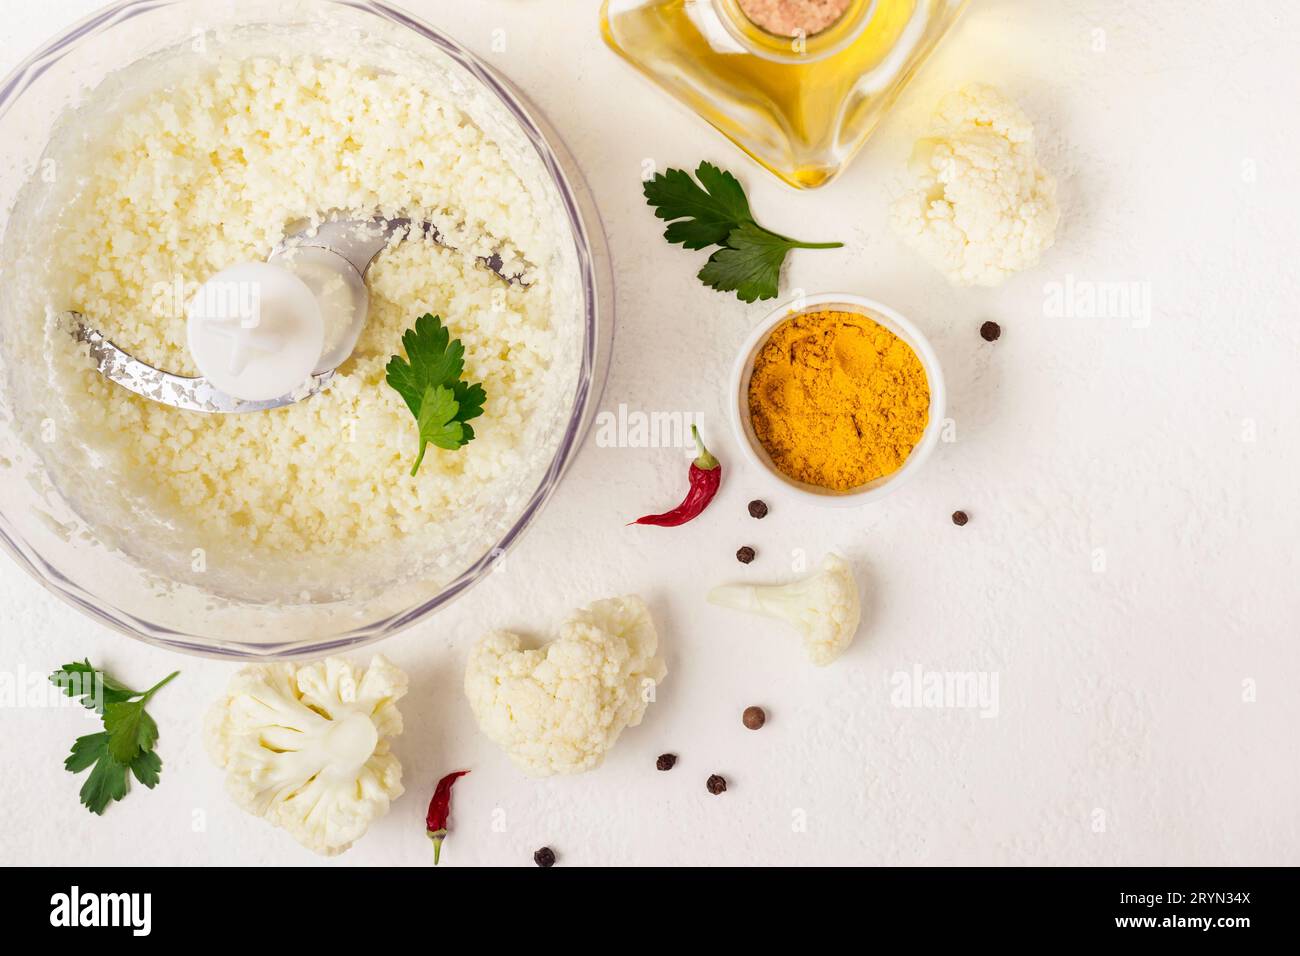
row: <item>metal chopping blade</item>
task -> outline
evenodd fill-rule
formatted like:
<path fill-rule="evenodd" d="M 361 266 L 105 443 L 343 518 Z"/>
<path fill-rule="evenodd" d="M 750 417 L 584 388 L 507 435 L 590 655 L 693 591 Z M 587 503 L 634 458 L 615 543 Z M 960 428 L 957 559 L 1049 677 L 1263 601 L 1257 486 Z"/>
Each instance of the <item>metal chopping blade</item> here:
<path fill-rule="evenodd" d="M 309 386 L 293 394 L 266 401 L 248 401 L 236 398 L 216 389 L 203 377 L 185 377 L 159 370 L 136 359 L 117 347 L 100 332 L 88 328 L 83 324 L 79 312 L 64 313 L 73 321 L 72 333 L 77 340 L 88 344 L 90 354 L 101 374 L 118 385 L 142 397 L 183 410 L 211 413 L 244 413 L 269 410 L 295 403 L 316 394 L 328 386 L 334 375 L 334 370 L 312 375 Z"/>
<path fill-rule="evenodd" d="M 328 388 L 337 368 L 316 371 L 299 389 L 273 400 L 249 401 L 233 397 L 215 388 L 206 378 L 175 375 L 142 362 L 115 345 L 103 333 L 86 326 L 80 313 L 63 313 L 68 329 L 76 340 L 86 344 L 100 374 L 141 397 L 183 410 L 219 414 L 237 414 L 272 410 L 300 402 Z M 418 230 L 419 236 L 451 249 L 432 222 L 413 223 L 410 219 L 375 219 L 367 220 L 330 220 L 313 227 L 308 222 L 299 226 L 268 256 L 268 263 L 291 255 L 296 248 L 322 248 L 339 256 L 346 268 L 354 269 L 363 279 L 376 258 L 400 232 L 408 237 Z M 496 254 L 478 259 L 504 282 L 527 287 L 522 274 L 504 275 L 502 258 Z"/>

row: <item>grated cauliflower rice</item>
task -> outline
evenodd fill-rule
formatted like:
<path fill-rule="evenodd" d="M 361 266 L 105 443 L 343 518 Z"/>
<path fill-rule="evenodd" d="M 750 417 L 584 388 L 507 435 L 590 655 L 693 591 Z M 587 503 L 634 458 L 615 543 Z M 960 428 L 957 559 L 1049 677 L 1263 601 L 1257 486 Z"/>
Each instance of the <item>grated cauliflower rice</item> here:
<path fill-rule="evenodd" d="M 517 175 L 502 148 L 448 99 L 403 77 L 356 64 L 287 56 L 242 59 L 228 57 L 141 97 L 94 143 L 75 197 L 50 236 L 49 314 L 74 309 L 137 359 L 178 374 L 197 375 L 186 348 L 182 288 L 191 289 L 233 263 L 264 260 L 292 222 L 329 213 L 402 215 L 432 220 L 453 250 L 422 239 L 391 245 L 370 270 L 371 314 L 356 350 L 325 392 L 297 405 L 267 413 L 220 415 L 184 412 L 136 397 L 98 375 L 69 336 L 48 328 L 45 359 L 83 439 L 110 474 L 130 474 L 144 507 L 201 547 L 289 554 L 341 555 L 429 531 L 472 509 L 528 465 L 559 394 L 571 388 L 571 329 L 560 329 L 555 278 L 539 264 L 555 261 L 553 213 Z M 459 452 L 431 451 L 417 477 L 408 476 L 417 445 L 416 424 L 399 395 L 384 383 L 384 368 L 405 330 L 424 312 L 437 313 L 466 347 L 466 379 L 483 382 L 489 398 L 474 441 Z M 527 271 L 528 288 L 506 284 L 475 260 L 494 253 Z"/>

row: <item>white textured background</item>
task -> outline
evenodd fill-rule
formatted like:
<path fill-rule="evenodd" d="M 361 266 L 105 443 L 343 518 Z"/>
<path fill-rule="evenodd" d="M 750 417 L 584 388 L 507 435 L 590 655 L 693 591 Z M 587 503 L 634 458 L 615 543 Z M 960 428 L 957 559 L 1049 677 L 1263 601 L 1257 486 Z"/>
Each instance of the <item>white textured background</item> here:
<path fill-rule="evenodd" d="M 623 529 L 622 521 L 677 499 L 684 460 L 672 451 L 599 449 L 591 438 L 556 498 L 505 568 L 442 615 L 381 646 L 413 678 L 398 752 L 409 791 L 359 845 L 333 864 L 428 864 L 422 817 L 432 780 L 454 767 L 475 771 L 458 785 L 444 865 L 525 864 L 547 843 L 565 864 L 1219 864 L 1300 863 L 1300 681 L 1298 309 L 1295 66 L 1300 17 L 1267 0 L 1126 2 L 977 0 L 847 174 L 823 192 L 793 194 L 623 64 L 599 42 L 595 0 L 405 1 L 501 69 L 549 115 L 585 169 L 606 221 L 619 286 L 617 355 L 602 407 L 704 412 L 709 442 L 731 469 L 708 517 L 680 530 Z M 784 287 L 859 292 L 893 304 L 931 335 L 947 374 L 957 433 L 910 487 L 867 511 L 819 511 L 781 500 L 743 469 L 721 418 L 725 378 L 739 343 L 768 305 L 745 306 L 696 283 L 694 255 L 666 245 L 639 192 L 644 158 L 666 167 L 711 159 L 743 176 L 760 219 L 779 231 L 847 242 L 843 251 L 794 253 Z M 162 729 L 163 782 L 92 818 L 60 761 L 87 724 L 75 709 L 0 710 L 0 861 L 33 863 L 304 864 L 317 858 L 229 803 L 200 743 L 201 716 L 231 667 L 157 652 L 90 624 L 8 563 L 0 565 L 0 669 L 16 677 L 88 655 L 134 685 L 147 685 L 178 665 L 184 673 L 150 705 Z M 671 672 L 642 725 L 625 734 L 603 769 L 576 778 L 530 781 L 478 734 L 459 684 L 468 645 L 494 625 L 545 632 L 576 604 L 635 590 L 652 602 Z M 1063 229 L 1044 265 L 994 291 L 955 291 L 896 242 L 885 213 L 911 144 L 941 93 L 973 79 L 998 83 L 1030 113 L 1061 186 Z M 867 607 L 858 641 L 834 667 L 814 670 L 779 626 L 738 618 L 703 604 L 705 586 L 725 579 L 787 577 L 795 548 L 815 558 L 835 547 L 858 565 Z M 914 668 L 998 673 L 999 715 L 891 707 L 890 674 Z M 1151 284 L 1151 323 L 1045 317 L 1043 285 L 1066 277 Z M 98 4 L 95 0 L 2 1 L 0 71 Z M 740 710 L 753 702 L 769 708 L 769 725 L 758 734 L 741 728 Z M 744 503 L 762 492 L 773 510 L 761 524 L 747 517 Z M 985 318 L 1002 323 L 1003 340 L 988 346 L 976 333 Z M 713 771 L 731 781 L 721 798 L 703 788 Z M 660 751 L 681 755 L 671 774 L 653 769 Z M 731 556 L 744 543 L 760 552 L 747 570 Z M 973 516 L 964 529 L 948 520 L 957 507 Z M 495 29 L 505 30 L 506 52 L 492 52 Z"/>

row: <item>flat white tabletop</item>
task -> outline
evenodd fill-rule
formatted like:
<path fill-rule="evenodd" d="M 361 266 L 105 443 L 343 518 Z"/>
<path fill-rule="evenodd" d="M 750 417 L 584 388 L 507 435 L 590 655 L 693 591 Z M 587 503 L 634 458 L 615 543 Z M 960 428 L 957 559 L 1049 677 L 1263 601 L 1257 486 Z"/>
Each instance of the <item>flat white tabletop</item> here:
<path fill-rule="evenodd" d="M 724 139 L 635 74 L 599 41 L 596 2 L 485 0 L 472 4 L 404 1 L 501 69 L 546 112 L 584 168 L 605 220 L 618 284 L 617 349 L 602 409 L 702 413 L 713 449 L 731 468 L 707 519 L 675 530 L 623 528 L 622 521 L 676 500 L 684 479 L 684 456 L 664 449 L 599 447 L 593 433 L 558 494 L 502 571 L 435 618 L 378 647 L 412 675 L 398 743 L 408 793 L 339 864 L 428 865 L 423 816 L 433 779 L 452 769 L 473 768 L 458 786 L 443 865 L 530 865 L 533 849 L 550 844 L 564 864 L 1300 864 L 1298 574 L 1300 429 L 1295 159 L 1300 152 L 1292 79 L 1300 22 L 1271 3 L 1072 0 L 976 0 L 848 172 L 826 190 L 797 195 L 757 168 Z M 768 305 L 746 306 L 696 283 L 692 255 L 666 245 L 639 192 L 642 162 L 692 167 L 707 158 L 740 174 L 763 221 L 777 230 L 845 240 L 843 251 L 793 254 L 784 288 L 857 292 L 893 305 L 930 335 L 946 372 L 956 435 L 905 490 L 862 511 L 819 511 L 776 496 L 743 464 L 724 424 L 725 381 L 737 348 Z M 318 858 L 229 802 L 201 744 L 202 716 L 231 673 L 231 665 L 167 655 L 104 630 L 54 599 L 10 562 L 0 563 L 0 670 L 14 682 L 86 655 L 133 683 L 184 672 L 150 707 L 161 727 L 162 782 L 94 818 L 81 808 L 62 757 L 88 724 L 72 709 L 0 707 L 0 860 L 32 864 L 311 864 Z M 578 777 L 528 780 L 478 731 L 460 686 L 467 648 L 493 626 L 547 635 L 573 606 L 629 591 L 643 594 L 655 613 L 670 671 L 642 725 L 626 733 L 602 769 Z M 1063 227 L 1044 264 L 994 290 L 955 290 L 893 237 L 885 215 L 911 146 L 940 94 L 976 79 L 999 85 L 1035 119 L 1046 164 L 1059 176 Z M 781 625 L 738 617 L 703 603 L 706 587 L 725 580 L 785 580 L 800 551 L 815 561 L 829 548 L 849 556 L 864 583 L 865 622 L 853 649 L 829 669 L 813 669 Z M 94 0 L 11 5 L 0 25 L 0 72 L 99 2 Z M 898 690 L 920 672 L 996 675 L 997 712 L 904 706 Z M 1077 283 L 1138 283 L 1151 297 L 1146 318 L 1053 317 L 1049 299 Z M 739 717 L 750 703 L 768 708 L 768 726 L 751 733 Z M 762 495 L 772 514 L 756 523 L 744 505 Z M 1005 330 L 991 346 L 976 331 L 990 318 Z M 705 792 L 711 772 L 729 779 L 725 796 Z M 656 754 L 678 753 L 674 771 L 655 772 Z M 745 544 L 760 556 L 746 569 L 733 556 Z"/>

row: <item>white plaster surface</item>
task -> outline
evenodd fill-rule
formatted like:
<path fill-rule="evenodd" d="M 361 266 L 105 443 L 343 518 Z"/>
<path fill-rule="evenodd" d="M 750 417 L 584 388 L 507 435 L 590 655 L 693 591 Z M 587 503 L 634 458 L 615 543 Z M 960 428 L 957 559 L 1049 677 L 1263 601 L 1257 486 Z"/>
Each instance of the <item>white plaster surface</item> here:
<path fill-rule="evenodd" d="M 528 865 L 537 846 L 552 845 L 563 864 L 1300 864 L 1300 590 L 1297 586 L 1300 316 L 1295 62 L 1300 16 L 1268 0 L 976 2 L 845 176 L 824 191 L 794 194 L 627 67 L 599 41 L 595 0 L 405 1 L 512 77 L 549 116 L 583 165 L 603 213 L 618 280 L 618 345 L 603 408 L 702 412 L 712 448 L 731 468 L 708 518 L 675 530 L 623 528 L 624 520 L 677 499 L 684 479 L 684 457 L 669 450 L 585 447 L 556 498 L 504 568 L 446 612 L 379 647 L 413 677 L 398 752 L 409 791 L 350 853 L 324 862 L 230 803 L 201 746 L 201 717 L 233 668 L 159 652 L 98 627 L 49 595 L 10 562 L 0 563 L 0 669 L 15 677 L 87 655 L 136 685 L 183 669 L 152 706 L 162 730 L 163 782 L 94 818 L 77 805 L 78 780 L 60 766 L 70 741 L 88 727 L 76 710 L 9 707 L 0 712 L 0 861 L 7 863 L 428 865 L 422 818 L 433 779 L 456 767 L 474 770 L 458 784 L 443 865 Z M 864 511 L 816 510 L 784 500 L 743 467 L 723 423 L 724 382 L 737 346 L 768 305 L 746 306 L 696 283 L 694 255 L 666 245 L 639 192 L 642 162 L 666 166 L 712 160 L 741 174 L 761 219 L 779 231 L 847 242 L 845 250 L 795 253 L 783 287 L 858 292 L 893 304 L 929 333 L 945 368 L 957 434 L 904 491 Z M 479 734 L 459 686 L 468 646 L 491 626 L 547 633 L 573 605 L 633 590 L 648 598 L 658 622 L 670 672 L 642 725 L 626 733 L 603 768 L 579 777 L 529 780 Z M 975 79 L 998 84 L 1032 115 L 1061 190 L 1063 228 L 1043 265 L 995 290 L 954 290 L 890 235 L 885 214 L 911 144 L 941 93 Z M 857 565 L 867 610 L 857 642 L 835 666 L 815 670 L 780 626 L 707 607 L 702 593 L 719 580 L 787 578 L 797 549 L 814 560 L 833 547 Z M 998 714 L 893 706 L 891 675 L 914 669 L 996 673 Z M 1065 280 L 1150 283 L 1151 321 L 1047 318 L 1044 285 Z M 0 71 L 98 4 L 93 0 L 2 1 Z M 739 720 L 746 704 L 768 707 L 769 725 L 752 733 Z M 766 521 L 750 520 L 744 504 L 761 493 L 772 505 Z M 976 333 L 985 318 L 1002 323 L 1003 339 L 989 346 Z M 709 796 L 703 782 L 714 771 L 730 780 L 726 795 Z M 662 751 L 681 756 L 670 774 L 653 768 Z M 745 543 L 760 553 L 747 569 L 732 556 Z M 972 515 L 963 529 L 948 518 L 959 507 Z"/>

